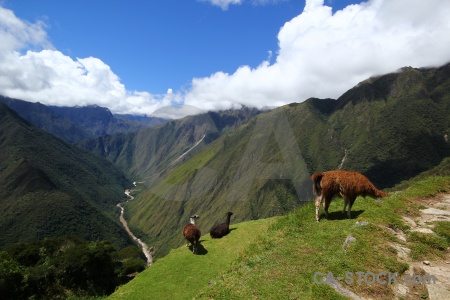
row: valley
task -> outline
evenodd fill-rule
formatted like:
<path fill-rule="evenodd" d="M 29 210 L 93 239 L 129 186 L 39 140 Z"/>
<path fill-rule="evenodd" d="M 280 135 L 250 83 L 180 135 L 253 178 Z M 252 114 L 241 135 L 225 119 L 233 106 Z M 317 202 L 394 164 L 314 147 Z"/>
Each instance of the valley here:
<path fill-rule="evenodd" d="M 310 176 L 313 172 L 337 169 L 357 170 L 365 175 L 380 189 L 403 193 L 402 185 L 439 166 L 439 175 L 434 174 L 429 177 L 448 176 L 450 147 L 447 137 L 450 130 L 450 64 L 435 68 L 404 68 L 400 71 L 367 79 L 335 99 L 310 99 L 268 110 L 245 107 L 190 116 L 177 120 L 156 120 L 150 126 L 138 118 L 113 116 L 107 109 L 98 107 L 58 108 L 26 103 L 13 99 L 2 99 L 17 111 L 0 102 L 0 205 L 5 208 L 0 224 L 0 249 L 12 244 L 68 235 L 77 235 L 88 241 L 110 241 L 117 250 L 139 244 L 146 258 L 148 271 L 169 260 L 167 277 L 178 276 L 170 273 L 178 258 L 189 264 L 197 258 L 207 266 L 202 284 L 189 295 L 205 298 L 230 294 L 229 285 L 238 286 L 241 277 L 257 282 L 246 270 L 267 274 L 272 266 L 270 260 L 285 259 L 285 268 L 291 267 L 293 258 L 313 259 L 306 255 L 312 251 L 326 251 L 318 244 L 292 243 L 303 250 L 297 253 L 286 237 L 308 236 L 305 230 L 316 230 L 305 217 L 313 199 Z M 183 248 L 184 240 L 180 230 L 193 214 L 199 214 L 202 233 L 203 255 L 194 256 Z M 364 203 L 357 217 L 405 229 L 382 205 Z M 224 219 L 227 211 L 233 211 L 232 224 L 236 224 L 229 238 L 236 244 L 247 238 L 245 243 L 229 246 L 225 240 L 217 242 L 207 238 L 208 229 Z M 283 250 L 266 237 L 252 234 L 252 230 L 276 234 L 274 240 L 296 255 L 290 257 L 281 255 Z M 353 228 L 354 220 L 338 220 L 338 225 L 333 234 L 340 235 L 344 230 L 363 235 Z M 218 254 L 214 251 L 237 251 L 227 259 L 219 260 L 215 266 L 209 259 Z M 353 262 L 338 255 L 348 266 L 363 267 L 362 261 Z M 390 267 L 402 271 L 403 265 L 390 261 L 381 267 Z M 394 210 L 410 204 L 394 201 L 387 206 Z M 365 253 L 373 261 L 381 260 L 381 251 L 373 257 Z M 385 215 L 386 219 L 380 221 L 371 210 Z M 330 291 L 313 288 L 312 294 Z M 378 237 L 378 229 L 370 228 L 370 233 Z M 305 293 L 293 287 L 292 295 Z M 131 285 L 139 283 L 140 273 Z M 305 285 L 305 278 L 295 277 Z M 134 180 L 133 192 L 128 190 Z M 306 272 L 298 265 L 296 271 Z M 333 268 L 341 268 L 332 261 Z M 295 226 L 285 225 L 292 221 Z M 444 183 L 440 189 L 447 190 Z M 325 228 L 321 223 L 315 227 Z"/>

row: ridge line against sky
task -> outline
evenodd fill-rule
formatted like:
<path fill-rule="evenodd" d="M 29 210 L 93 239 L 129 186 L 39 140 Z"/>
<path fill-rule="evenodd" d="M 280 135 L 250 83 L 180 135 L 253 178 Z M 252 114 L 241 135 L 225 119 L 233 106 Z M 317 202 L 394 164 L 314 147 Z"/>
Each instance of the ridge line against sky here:
<path fill-rule="evenodd" d="M 324 98 L 336 98 L 360 82 L 372 76 L 393 72 L 405 66 L 420 67 L 435 67 L 450 62 L 450 1 L 430 0 L 371 0 L 367 1 L 311 0 L 199 0 L 137 1 L 132 4 L 113 0 L 102 6 L 93 7 L 90 1 L 80 0 L 76 4 L 54 0 L 18 1 L 2 0 L 0 4 L 0 95 L 49 105 L 70 106 L 97 105 L 109 108 L 114 113 L 148 114 L 174 104 L 181 109 L 170 109 L 172 118 L 184 115 L 183 105 L 206 110 L 238 108 L 242 105 L 261 108 L 279 106 L 294 102 L 301 102 L 311 97 Z"/>

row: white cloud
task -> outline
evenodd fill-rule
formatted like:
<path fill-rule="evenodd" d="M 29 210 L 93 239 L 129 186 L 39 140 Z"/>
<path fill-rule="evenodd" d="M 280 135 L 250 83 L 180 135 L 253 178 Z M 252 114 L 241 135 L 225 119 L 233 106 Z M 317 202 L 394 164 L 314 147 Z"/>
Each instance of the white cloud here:
<path fill-rule="evenodd" d="M 168 119 L 178 119 L 187 116 L 200 114 L 205 112 L 197 107 L 188 105 L 180 104 L 174 104 L 176 105 L 171 105 L 165 106 L 154 111 L 150 116 L 157 117 Z"/>
<path fill-rule="evenodd" d="M 45 24 L 41 22 L 31 23 L 25 22 L 16 17 L 12 11 L 0 7 L 0 94 L 10 97 L 53 105 L 69 106 L 95 104 L 107 107 L 117 113 L 150 114 L 158 109 L 175 104 L 194 106 L 203 110 L 238 107 L 242 104 L 247 106 L 268 107 L 303 101 L 309 97 L 336 98 L 359 82 L 371 76 L 394 71 L 404 66 L 420 67 L 441 65 L 450 61 L 450 1 L 430 0 L 410 0 L 405 4 L 405 0 L 372 0 L 356 5 L 351 5 L 333 14 L 331 8 L 324 5 L 324 0 L 308 0 L 302 13 L 285 24 L 278 33 L 279 48 L 277 52 L 268 52 L 268 58 L 257 67 L 242 66 L 231 74 L 218 71 L 209 77 L 193 78 L 188 91 L 178 92 L 168 89 L 166 94 L 156 95 L 143 91 L 128 91 L 111 68 L 98 58 L 90 57 L 73 59 L 54 49 L 48 39 Z M 230 5 L 234 1 L 217 1 L 217 4 Z M 185 111 L 176 107 L 167 113 Z"/>
<path fill-rule="evenodd" d="M 356 5 L 351 5 L 333 14 L 331 8 L 324 5 L 324 0 L 308 0 L 302 13 L 284 25 L 278 34 L 279 48 L 275 63 L 263 62 L 256 68 L 241 66 L 232 74 L 218 72 L 207 78 L 196 78 L 192 80 L 192 88 L 185 96 L 185 103 L 208 109 L 219 109 L 238 103 L 258 107 L 271 106 L 303 101 L 309 97 L 336 98 L 359 82 L 373 75 L 377 75 L 394 71 L 404 66 L 420 67 L 441 65 L 450 61 L 450 1 L 433 0 L 429 1 L 413 0 L 406 2 L 402 0 L 373 0 Z"/>
<path fill-rule="evenodd" d="M 39 46 L 44 46 L 50 49 L 51 45 L 47 39 L 46 26 L 44 22 L 39 21 L 33 24 L 23 21 L 17 18 L 12 11 L 0 7 L 0 54 L 20 48 Z"/>
<path fill-rule="evenodd" d="M 107 107 L 114 112 L 122 113 L 149 114 L 162 107 L 181 102 L 181 96 L 169 92 L 163 95 L 153 95 L 147 92 L 127 91 L 117 75 L 100 59 L 91 57 L 73 59 L 56 50 L 52 46 L 47 37 L 45 24 L 40 21 L 33 24 L 25 22 L 17 18 L 11 10 L 0 7 L 0 78 L 0 94 L 13 98 L 52 105 L 65 106 L 86 105 L 95 104 Z M 33 49 L 22 53 L 23 49 Z"/>
<path fill-rule="evenodd" d="M 218 6 L 219 7 L 223 10 L 227 10 L 230 5 L 238 5 L 243 3 L 245 1 L 243 0 L 199 0 L 197 1 L 203 2 L 207 2 L 214 6 Z"/>

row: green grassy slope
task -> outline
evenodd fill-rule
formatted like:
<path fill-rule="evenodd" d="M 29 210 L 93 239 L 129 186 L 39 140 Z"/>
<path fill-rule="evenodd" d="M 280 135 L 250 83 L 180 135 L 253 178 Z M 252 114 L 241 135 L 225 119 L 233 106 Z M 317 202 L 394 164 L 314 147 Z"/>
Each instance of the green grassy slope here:
<path fill-rule="evenodd" d="M 244 249 L 256 240 L 261 232 L 265 232 L 275 219 L 265 219 L 263 220 L 251 221 L 234 225 L 230 227 L 232 230 L 229 235 L 221 239 L 212 240 L 209 235 L 204 235 L 201 239 L 201 246 L 198 251 L 198 255 L 193 255 L 190 249 L 185 246 L 172 250 L 169 255 L 157 261 L 145 271 L 139 274 L 128 284 L 119 288 L 109 299 L 192 299 L 198 292 L 202 288 L 206 287 L 210 284 L 210 280 L 216 276 L 243 253 Z M 177 234 L 182 235 L 181 230 Z"/>
<path fill-rule="evenodd" d="M 109 299 L 309 299 L 345 299 L 326 284 L 317 284 L 314 280 L 314 273 L 319 272 L 326 274 L 331 271 L 334 277 L 345 276 L 346 272 L 374 272 L 398 272 L 400 277 L 408 268 L 408 264 L 397 261 L 397 251 L 388 244 L 394 241 L 401 243 L 386 227 L 408 233 L 408 227 L 401 219 L 401 214 L 417 214 L 420 207 L 411 200 L 421 198 L 426 206 L 425 199 L 438 193 L 450 191 L 450 176 L 432 176 L 411 183 L 406 190 L 395 192 L 381 202 L 377 202 L 373 199 L 358 198 L 353 206 L 353 219 L 345 219 L 341 212 L 343 201 L 335 198 L 330 207 L 330 219 L 322 219 L 318 224 L 314 218 L 314 204 L 310 202 L 285 216 L 264 220 L 252 221 L 234 225 L 237 229 L 219 241 L 203 238 L 203 244 L 207 252 L 202 255 L 193 256 L 186 247 L 177 248 L 136 277 L 133 281 L 119 288 Z M 450 227 L 442 225 L 442 231 L 436 236 L 440 243 L 433 243 L 429 241 L 418 241 L 412 234 L 408 234 L 406 245 L 412 249 L 419 249 L 417 258 L 422 260 L 444 257 L 449 244 Z M 339 280 L 346 288 L 363 297 L 391 299 L 393 296 L 392 285 L 358 283 L 356 274 L 352 284 L 346 284 L 343 279 Z M 344 251 L 343 244 L 348 235 L 355 237 L 357 242 L 349 244 Z M 366 226 L 356 226 L 357 222 L 367 222 Z M 421 297 L 427 293 L 418 287 Z"/>
<path fill-rule="evenodd" d="M 398 273 L 400 278 L 408 268 L 407 264 L 397 260 L 397 251 L 388 244 L 393 241 L 403 243 L 386 229 L 386 227 L 396 230 L 401 229 L 407 233 L 407 247 L 411 247 L 413 255 L 419 260 L 442 259 L 448 255 L 450 227 L 446 224 L 443 231 L 437 235 L 434 241 L 417 242 L 413 234 L 408 233 L 409 228 L 401 219 L 400 214 L 417 214 L 420 206 L 413 203 L 411 199 L 422 199 L 425 206 L 425 198 L 450 190 L 450 177 L 430 177 L 422 181 L 417 182 L 407 190 L 394 194 L 379 204 L 372 199 L 359 199 L 355 202 L 353 219 L 344 219 L 341 213 L 342 201 L 332 202 L 330 220 L 323 220 L 317 224 L 313 219 L 313 205 L 308 205 L 278 220 L 265 236 L 263 242 L 251 244 L 239 259 L 234 262 L 223 272 L 212 280 L 212 284 L 199 291 L 198 299 L 247 299 L 251 298 L 264 299 L 341 299 L 334 290 L 324 284 L 317 284 L 314 280 L 315 273 L 320 272 L 326 276 L 329 272 L 346 288 L 363 297 L 377 299 L 394 299 L 392 286 L 388 284 L 369 284 L 362 282 L 358 285 L 356 272 L 389 273 Z M 355 237 L 357 242 L 349 244 L 344 251 L 343 244 L 348 235 Z M 344 281 L 347 272 L 352 272 L 353 283 L 348 284 Z M 368 222 L 366 226 L 356 226 L 356 222 Z M 418 286 L 421 298 L 426 293 Z M 339 280 L 339 276 L 345 277 Z"/>

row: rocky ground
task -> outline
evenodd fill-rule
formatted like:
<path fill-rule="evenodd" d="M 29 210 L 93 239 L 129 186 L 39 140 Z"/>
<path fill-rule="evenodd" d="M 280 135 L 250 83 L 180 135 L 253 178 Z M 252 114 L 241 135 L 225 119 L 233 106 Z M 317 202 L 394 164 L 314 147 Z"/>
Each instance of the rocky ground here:
<path fill-rule="evenodd" d="M 404 261 L 410 265 L 410 269 L 405 273 L 422 275 L 422 279 L 426 275 L 432 275 L 436 278 L 436 282 L 423 285 L 411 285 L 399 284 L 395 286 L 394 290 L 398 299 L 419 299 L 424 298 L 426 294 L 430 300 L 450 299 L 450 251 L 447 251 L 446 257 L 442 260 L 430 261 L 412 261 L 409 256 L 410 250 L 405 244 L 399 243 L 394 243 L 390 245 L 397 250 L 399 260 Z M 418 204 L 428 208 L 420 210 L 420 216 L 403 216 L 403 220 L 411 227 L 411 231 L 421 232 L 427 234 L 435 234 L 433 230 L 434 227 L 433 222 L 438 221 L 443 221 L 450 222 L 450 194 L 440 194 L 435 197 L 420 200 Z M 400 240 L 406 242 L 406 236 L 404 232 L 393 232 Z"/>
<path fill-rule="evenodd" d="M 408 300 L 413 299 L 445 300 L 450 299 L 450 249 L 447 250 L 445 258 L 441 260 L 425 261 L 413 261 L 410 257 L 411 249 L 408 248 L 407 238 L 407 234 L 399 230 L 396 231 L 386 227 L 386 229 L 398 238 L 398 242 L 391 243 L 390 246 L 397 250 L 397 255 L 399 260 L 407 263 L 411 267 L 398 280 L 398 284 L 393 285 L 394 294 L 396 299 Z M 405 223 L 412 229 L 409 230 L 426 234 L 435 234 L 433 222 L 438 221 L 450 222 L 450 194 L 440 194 L 435 197 L 423 199 L 417 199 L 415 204 L 419 207 L 424 207 L 418 216 L 402 216 Z M 356 300 L 365 300 L 366 298 L 361 297 L 348 290 L 338 282 L 334 282 L 331 286 L 337 291 L 348 298 Z M 430 280 L 425 284 L 413 284 L 414 278 L 421 280 Z M 349 235 L 344 243 L 344 248 L 353 241 Z M 405 284 L 405 279 L 408 274 L 410 279 L 409 284 Z M 355 225 L 362 226 L 367 225 L 366 221 Z"/>

